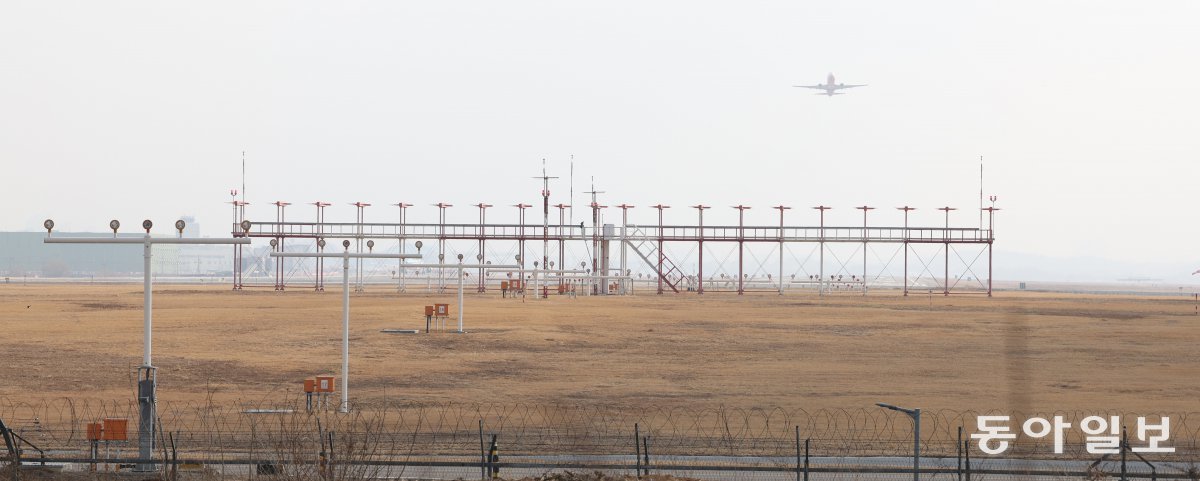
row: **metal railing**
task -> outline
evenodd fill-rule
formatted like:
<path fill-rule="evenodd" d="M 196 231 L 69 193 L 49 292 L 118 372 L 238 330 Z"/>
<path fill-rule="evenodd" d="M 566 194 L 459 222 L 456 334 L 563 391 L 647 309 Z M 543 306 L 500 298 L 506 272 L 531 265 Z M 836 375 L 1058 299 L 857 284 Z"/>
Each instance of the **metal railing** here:
<path fill-rule="evenodd" d="M 680 226 L 630 225 L 616 227 L 612 239 L 619 239 L 627 234 L 630 240 L 694 241 L 735 242 L 839 242 L 986 243 L 994 240 L 992 230 L 972 228 L 910 227 L 783 226 L 775 226 Z M 248 232 L 235 225 L 233 231 L 234 237 L 343 238 L 465 239 L 535 240 L 544 238 L 542 225 L 494 224 L 433 224 L 353 223 L 258 222 Z M 550 225 L 545 236 L 551 240 L 591 240 L 591 231 L 576 225 Z"/>

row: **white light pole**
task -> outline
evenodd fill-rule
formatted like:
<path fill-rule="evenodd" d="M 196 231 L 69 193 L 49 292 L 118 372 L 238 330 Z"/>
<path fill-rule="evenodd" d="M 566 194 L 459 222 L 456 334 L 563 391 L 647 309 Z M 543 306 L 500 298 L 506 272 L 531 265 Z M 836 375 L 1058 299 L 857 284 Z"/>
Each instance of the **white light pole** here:
<path fill-rule="evenodd" d="M 485 271 L 492 270 L 508 270 L 521 268 L 517 264 L 510 265 L 478 264 L 462 264 L 462 254 L 459 254 L 459 263 L 455 264 L 409 264 L 410 267 L 431 268 L 445 269 L 448 268 L 458 270 L 459 282 L 459 288 L 458 297 L 459 305 L 458 320 L 459 324 L 458 333 L 464 333 L 463 312 L 463 276 L 467 269 L 480 269 Z"/>
<path fill-rule="evenodd" d="M 914 423 L 914 449 L 913 472 L 913 481 L 919 481 L 920 440 L 920 420 L 921 408 L 910 409 L 901 407 L 886 403 L 879 402 L 875 405 L 888 409 L 905 413 L 913 419 Z"/>
<path fill-rule="evenodd" d="M 153 224 L 150 220 L 144 220 L 142 226 L 146 233 L 143 237 L 117 237 L 120 222 L 116 220 L 110 221 L 109 226 L 113 233 L 113 237 L 87 237 L 55 238 L 51 236 L 54 222 L 48 219 L 43 224 L 47 231 L 46 244 L 142 244 L 144 261 L 144 316 L 143 339 L 144 347 L 143 364 L 138 369 L 139 443 L 139 459 L 143 461 L 137 464 L 135 469 L 141 472 L 152 471 L 156 468 L 151 461 L 154 445 L 156 415 L 156 369 L 152 363 L 152 246 L 156 244 L 168 244 L 245 245 L 251 242 L 248 237 L 234 238 L 181 238 L 185 223 L 181 220 L 176 221 L 175 226 L 179 233 L 179 238 L 154 238 L 149 234 Z M 250 221 L 243 221 L 240 225 L 244 231 L 249 231 Z"/>
<path fill-rule="evenodd" d="M 348 397 L 349 385 L 349 315 L 350 311 L 349 290 L 349 273 L 350 259 L 411 259 L 420 258 L 421 254 L 353 253 L 349 251 L 350 240 L 343 240 L 344 253 L 332 253 L 270 252 L 271 257 L 329 258 L 341 258 L 343 262 L 343 279 L 342 283 L 343 291 L 343 311 L 342 362 L 342 383 L 340 412 L 345 413 L 349 411 Z"/>
<path fill-rule="evenodd" d="M 271 257 L 296 257 L 311 258 L 318 257 L 343 259 L 343 328 L 342 351 L 342 397 L 340 411 L 344 413 L 349 411 L 348 399 L 349 383 L 349 298 L 349 283 L 348 279 L 350 259 L 420 259 L 422 254 L 353 253 L 349 251 L 349 240 L 343 240 L 343 246 L 346 250 L 342 253 L 311 253 L 289 252 L 270 252 Z M 459 269 L 459 332 L 462 332 L 463 325 L 462 308 L 463 304 L 462 295 L 462 284 L 461 280 L 464 269 L 471 268 L 502 269 L 512 269 L 520 266 L 514 265 L 466 265 L 461 263 L 457 264 L 404 264 L 408 267 L 421 267 L 454 268 Z"/>
<path fill-rule="evenodd" d="M 458 254 L 457 256 L 459 265 L 458 272 L 458 332 L 463 333 L 463 302 L 464 281 L 463 254 Z"/>

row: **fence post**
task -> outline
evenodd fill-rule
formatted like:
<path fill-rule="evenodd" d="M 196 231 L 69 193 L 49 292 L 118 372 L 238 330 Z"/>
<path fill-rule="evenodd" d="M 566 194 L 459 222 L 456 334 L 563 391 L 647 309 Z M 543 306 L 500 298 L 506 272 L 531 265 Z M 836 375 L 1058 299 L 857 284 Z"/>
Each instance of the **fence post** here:
<path fill-rule="evenodd" d="M 809 452 L 810 442 L 811 438 L 806 438 L 805 442 L 804 475 L 803 481 L 809 481 L 810 450 Z"/>
<path fill-rule="evenodd" d="M 635 476 L 640 479 L 641 475 L 641 462 L 640 433 L 639 424 L 635 422 L 635 435 L 634 439 L 635 451 L 635 458 L 634 462 L 635 472 Z"/>
<path fill-rule="evenodd" d="M 255 448 L 257 443 L 256 438 L 256 423 L 253 418 L 251 418 L 250 425 L 250 444 L 248 452 L 248 460 L 250 465 L 247 469 L 247 481 L 251 481 L 254 477 L 259 469 L 260 469 L 259 464 L 255 458 Z M 148 461 L 144 461 L 142 462 L 149 463 Z"/>
<path fill-rule="evenodd" d="M 176 449 L 174 432 L 170 433 L 167 433 L 169 444 L 163 448 L 165 449 L 169 448 L 170 457 L 164 460 L 168 467 L 166 468 L 167 474 L 166 479 L 173 481 L 177 478 L 177 471 L 175 462 L 177 458 L 177 451 Z"/>
<path fill-rule="evenodd" d="M 335 431 L 329 431 L 326 435 L 328 439 L 328 450 L 327 473 L 330 479 L 336 479 L 335 472 L 335 463 L 336 461 L 334 443 L 335 435 Z"/>
<path fill-rule="evenodd" d="M 965 481 L 970 481 L 971 479 L 970 447 L 969 441 L 962 444 L 962 449 L 964 453 L 965 469 Z"/>
<path fill-rule="evenodd" d="M 958 481 L 962 481 L 963 477 L 962 454 L 962 435 L 963 427 L 960 425 L 957 430 L 957 450 L 956 448 L 957 473 L 956 471 Z"/>
<path fill-rule="evenodd" d="M 5 424 L 0 419 L 0 435 L 3 439 L 10 456 L 10 462 L 9 467 L 12 473 L 12 481 L 19 481 L 19 471 L 20 463 L 19 446 L 15 446 L 11 433 Z"/>
<path fill-rule="evenodd" d="M 479 419 L 479 436 L 481 460 L 480 469 L 481 467 L 481 480 L 486 480 L 487 474 L 487 459 L 488 459 L 486 450 L 483 429 L 483 420 Z"/>
<path fill-rule="evenodd" d="M 493 433 L 489 452 L 489 465 L 492 479 L 496 479 L 499 478 L 500 469 L 498 465 L 499 461 L 499 457 L 497 435 Z"/>
<path fill-rule="evenodd" d="M 648 446 L 648 442 L 649 436 L 647 436 L 642 438 L 643 444 L 643 459 L 645 468 L 644 469 L 645 475 L 648 476 L 650 475 L 650 469 L 649 471 L 650 463 L 650 459 Z"/>
<path fill-rule="evenodd" d="M 155 424 L 159 432 L 158 433 L 161 444 L 161 453 L 163 458 L 162 473 L 162 477 L 169 479 L 170 463 L 168 452 L 169 447 L 167 438 L 162 424 L 161 417 L 156 417 Z"/>
<path fill-rule="evenodd" d="M 795 434 L 796 462 L 796 477 L 797 481 L 802 481 L 802 463 L 801 456 L 800 437 L 799 428 L 798 424 L 795 428 Z"/>
<path fill-rule="evenodd" d="M 1120 450 L 1121 456 L 1121 472 L 1120 481 L 1127 481 L 1127 466 L 1126 466 L 1128 446 L 1128 435 L 1126 427 L 1122 425 L 1122 437 Z"/>

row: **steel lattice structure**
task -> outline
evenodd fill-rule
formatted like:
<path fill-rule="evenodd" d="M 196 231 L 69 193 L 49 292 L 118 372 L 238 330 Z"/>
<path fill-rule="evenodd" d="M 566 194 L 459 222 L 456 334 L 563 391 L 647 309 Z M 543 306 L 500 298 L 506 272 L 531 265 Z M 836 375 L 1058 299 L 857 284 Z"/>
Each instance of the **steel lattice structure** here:
<path fill-rule="evenodd" d="M 325 239 L 353 239 L 360 252 L 363 240 L 393 240 L 403 248 L 410 241 L 436 241 L 439 257 L 443 257 L 447 241 L 469 241 L 480 248 L 476 261 L 486 262 L 483 246 L 490 241 L 516 242 L 522 254 L 528 241 L 558 244 L 558 269 L 564 269 L 564 246 L 575 242 L 588 248 L 591 259 L 588 275 L 575 278 L 593 294 L 626 294 L 631 292 L 632 278 L 627 254 L 630 250 L 652 270 L 657 293 L 692 291 L 702 294 L 716 284 L 703 275 L 705 244 L 734 245 L 738 255 L 736 293 L 744 293 L 750 280 L 743 257 L 748 245 L 777 245 L 779 257 L 779 277 L 767 283 L 782 295 L 786 289 L 783 269 L 785 249 L 794 244 L 813 245 L 820 253 L 820 273 L 798 283 L 794 275 L 790 285 L 809 284 L 825 295 L 833 284 L 858 288 L 865 294 L 869 284 L 867 252 L 870 246 L 884 244 L 903 251 L 903 295 L 908 295 L 912 286 L 909 255 L 918 246 L 937 246 L 942 258 L 942 276 L 937 287 L 939 294 L 992 294 L 992 247 L 994 243 L 994 207 L 986 207 L 988 228 L 956 227 L 950 225 L 950 207 L 942 207 L 946 218 L 944 226 L 908 226 L 908 215 L 914 208 L 906 206 L 896 208 L 904 213 L 904 226 L 870 226 L 866 219 L 870 206 L 855 207 L 863 212 L 863 226 L 824 225 L 825 206 L 813 207 L 821 213 L 819 225 L 786 225 L 784 217 L 785 206 L 774 206 L 780 212 L 779 225 L 746 225 L 739 214 L 739 225 L 704 225 L 703 206 L 696 206 L 700 215 L 697 225 L 663 225 L 661 218 L 662 205 L 652 207 L 659 209 L 659 222 L 651 225 L 628 223 L 626 211 L 633 206 L 622 204 L 621 225 L 600 224 L 599 210 L 608 207 L 592 202 L 592 226 L 563 224 L 561 203 L 559 223 L 525 224 L 525 204 L 515 204 L 520 210 L 519 223 L 487 223 L 483 210 L 491 204 L 476 204 L 480 210 L 479 223 L 471 224 L 445 222 L 445 203 L 431 204 L 439 208 L 438 223 L 405 223 L 407 203 L 398 203 L 401 222 L 365 222 L 360 207 L 355 222 L 325 222 L 320 202 L 316 221 L 285 220 L 282 207 L 277 209 L 276 221 L 254 221 L 244 230 L 245 202 L 234 202 L 233 236 L 270 239 L 274 250 L 308 241 L 318 248 Z M 853 274 L 851 281 L 825 274 L 825 255 L 833 245 L 862 245 L 862 277 Z M 951 255 L 956 247 L 974 246 L 982 250 L 972 262 L 958 256 L 968 273 L 985 252 L 987 256 L 986 277 L 979 276 L 977 289 L 958 288 L 959 277 L 951 277 Z M 684 272 L 665 250 L 665 244 L 698 246 L 698 273 Z M 527 256 L 518 256 L 522 278 L 540 275 L 543 283 L 562 282 L 567 277 L 554 274 L 555 262 L 546 260 L 535 266 L 527 265 Z M 256 286 L 245 283 L 240 250 L 234 256 L 234 289 Z M 281 258 L 274 270 L 274 288 L 284 290 L 286 281 Z M 920 258 L 922 270 L 936 280 L 934 259 Z M 324 284 L 324 271 L 318 268 L 310 284 L 319 290 Z M 620 264 L 613 266 L 611 243 L 618 244 Z M 486 279 L 480 274 L 478 288 L 481 293 L 487 289 Z M 737 205 L 740 214 L 750 207 Z M 840 261 L 846 273 L 848 261 Z M 361 267 L 357 277 L 361 287 Z"/>

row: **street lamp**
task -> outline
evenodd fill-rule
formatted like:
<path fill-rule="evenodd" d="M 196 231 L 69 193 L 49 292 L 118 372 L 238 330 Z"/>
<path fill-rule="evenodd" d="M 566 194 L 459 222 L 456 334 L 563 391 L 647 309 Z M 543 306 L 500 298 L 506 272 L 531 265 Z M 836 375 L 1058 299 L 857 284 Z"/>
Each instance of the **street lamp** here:
<path fill-rule="evenodd" d="M 142 226 L 146 231 L 145 236 L 129 237 L 117 237 L 120 221 L 111 219 L 109 227 L 113 232 L 113 237 L 85 237 L 55 238 L 51 237 L 55 222 L 48 218 L 43 225 L 48 233 L 43 242 L 47 244 L 142 244 L 144 262 L 143 311 L 143 364 L 137 368 L 137 384 L 139 420 L 138 437 L 139 461 L 133 469 L 138 472 L 154 471 L 154 464 L 151 459 L 153 453 L 155 428 L 157 421 L 157 387 L 156 383 L 157 369 L 152 362 L 152 311 L 153 301 L 152 249 L 155 244 L 250 245 L 249 237 L 231 238 L 185 238 L 153 237 L 149 234 L 154 222 L 148 219 L 143 221 Z M 251 225 L 249 220 L 243 220 L 241 224 L 244 231 L 248 231 Z M 181 220 L 175 223 L 181 234 L 185 223 Z"/>
<path fill-rule="evenodd" d="M 350 302 L 349 289 L 350 259 L 401 259 L 397 262 L 403 262 L 403 259 L 416 259 L 421 258 L 421 254 L 364 253 L 349 251 L 350 242 L 347 238 L 342 243 L 344 249 L 343 253 L 317 252 L 313 253 L 293 252 L 270 252 L 270 257 L 317 258 L 341 258 L 343 262 L 343 273 L 342 278 L 343 302 L 342 359 L 342 381 L 340 412 L 345 413 L 349 412 L 349 340 Z M 369 241 L 368 245 L 373 247 L 373 241 Z M 419 240 L 416 247 L 420 248 Z"/>
<path fill-rule="evenodd" d="M 901 407 L 886 403 L 879 402 L 875 404 L 880 407 L 905 413 L 913 419 L 914 423 L 914 448 L 913 471 L 913 481 L 919 481 L 920 440 L 920 420 L 921 408 L 910 409 Z"/>

